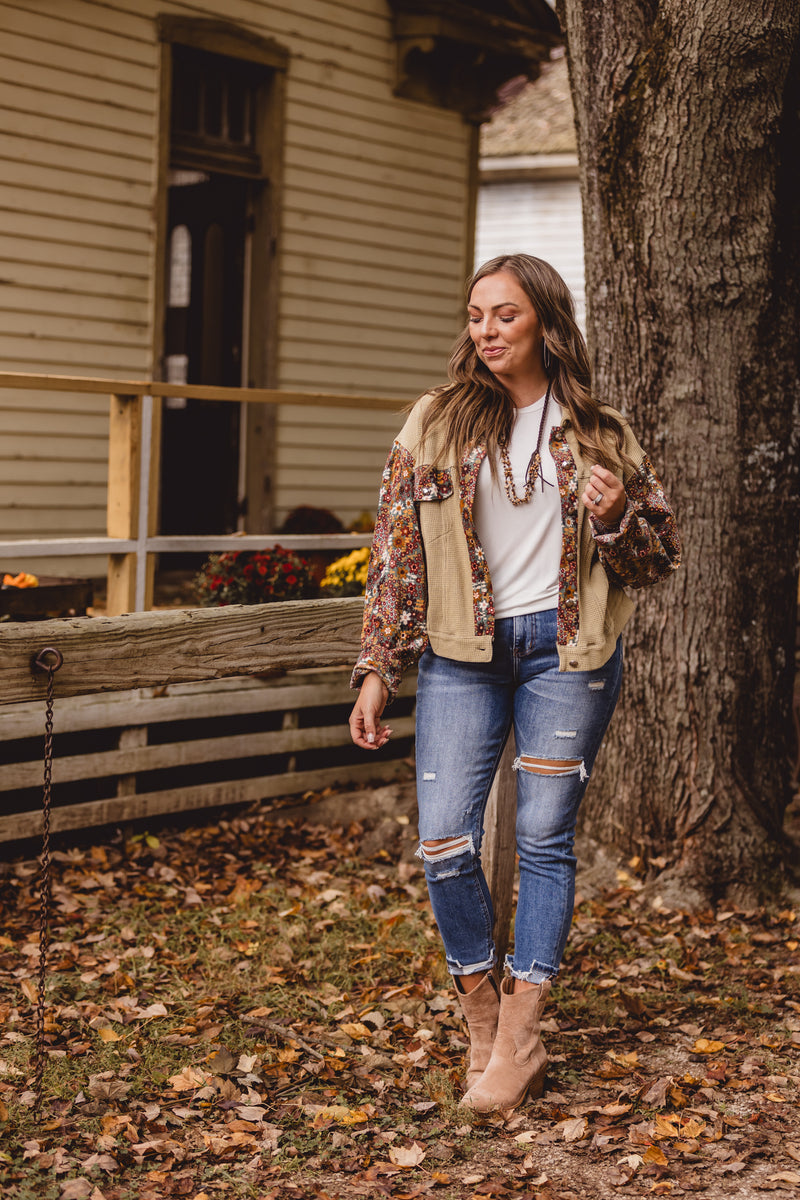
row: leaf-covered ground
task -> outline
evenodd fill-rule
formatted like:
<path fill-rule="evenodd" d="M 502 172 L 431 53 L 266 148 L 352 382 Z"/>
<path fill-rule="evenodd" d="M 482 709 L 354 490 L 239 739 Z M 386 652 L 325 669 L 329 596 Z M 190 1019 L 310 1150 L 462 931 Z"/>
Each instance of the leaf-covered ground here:
<path fill-rule="evenodd" d="M 0 869 L 0 1183 L 4 1200 L 214 1198 L 475 1197 L 598 1198 L 655 1195 L 707 1198 L 797 1195 L 800 1182 L 800 923 L 788 902 L 762 911 L 664 912 L 644 903 L 637 861 L 620 869 L 606 891 L 579 902 L 568 952 L 544 1025 L 551 1065 L 545 1097 L 505 1119 L 468 1119 L 457 1107 L 464 1062 L 465 1032 L 442 960 L 407 814 L 370 829 L 362 794 L 342 807 L 363 820 L 333 827 L 295 815 L 254 812 L 179 831 L 110 840 L 58 852 L 53 869 L 53 939 L 45 1032 L 48 1052 L 42 1112 L 35 1115 L 32 1090 L 37 955 L 36 863 L 19 861 Z"/>

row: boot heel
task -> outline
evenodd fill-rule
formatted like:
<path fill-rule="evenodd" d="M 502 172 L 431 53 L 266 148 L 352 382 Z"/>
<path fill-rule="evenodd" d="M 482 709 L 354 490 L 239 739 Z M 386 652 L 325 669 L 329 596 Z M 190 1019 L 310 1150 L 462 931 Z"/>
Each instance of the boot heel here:
<path fill-rule="evenodd" d="M 526 1096 L 527 1100 L 536 1100 L 542 1097 L 545 1090 L 546 1078 L 546 1064 L 541 1070 L 532 1080 L 528 1088 Z"/>
<path fill-rule="evenodd" d="M 540 1099 L 544 1092 L 546 1080 L 546 1065 L 531 1081 L 520 1098 L 514 1103 L 500 1110 L 507 1116 L 527 1103 Z"/>

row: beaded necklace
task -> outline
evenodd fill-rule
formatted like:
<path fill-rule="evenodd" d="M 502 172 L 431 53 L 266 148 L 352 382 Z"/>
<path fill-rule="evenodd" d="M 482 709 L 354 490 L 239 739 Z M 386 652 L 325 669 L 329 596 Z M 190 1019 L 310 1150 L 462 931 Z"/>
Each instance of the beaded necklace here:
<path fill-rule="evenodd" d="M 530 459 L 526 473 L 524 494 L 520 497 L 516 492 L 507 444 L 500 445 L 500 454 L 504 475 L 504 484 L 507 497 L 513 506 L 519 506 L 528 502 L 532 496 L 537 478 L 541 476 L 543 492 L 546 481 L 541 473 L 541 458 L 540 449 L 552 385 L 552 381 L 549 381 L 544 401 L 538 433 L 536 447 Z"/>

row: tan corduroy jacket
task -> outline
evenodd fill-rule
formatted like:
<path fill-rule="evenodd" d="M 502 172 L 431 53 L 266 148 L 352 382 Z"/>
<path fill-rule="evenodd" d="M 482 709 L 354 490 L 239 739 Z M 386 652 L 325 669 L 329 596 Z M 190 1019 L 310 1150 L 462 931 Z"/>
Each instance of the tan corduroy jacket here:
<path fill-rule="evenodd" d="M 475 531 L 472 512 L 478 471 L 486 452 L 480 445 L 467 452 L 460 463 L 447 454 L 437 463 L 441 445 L 434 436 L 421 443 L 421 424 L 428 397 L 424 397 L 411 412 L 392 449 L 384 471 L 368 578 L 361 654 L 353 673 L 353 687 L 370 671 L 376 671 L 394 694 L 402 675 L 428 645 L 441 656 L 462 661 L 491 660 L 494 617 L 488 566 Z M 617 528 L 608 529 L 586 511 L 580 499 L 592 468 L 583 458 L 567 415 L 550 434 L 550 447 L 556 466 L 561 503 L 562 535 L 558 607 L 558 648 L 561 671 L 593 670 L 608 660 L 634 605 L 623 588 L 648 586 L 667 576 L 680 564 L 680 546 L 675 520 L 657 475 L 623 418 L 617 413 L 625 428 L 625 450 L 635 466 L 618 469 L 627 493 L 627 508 Z"/>

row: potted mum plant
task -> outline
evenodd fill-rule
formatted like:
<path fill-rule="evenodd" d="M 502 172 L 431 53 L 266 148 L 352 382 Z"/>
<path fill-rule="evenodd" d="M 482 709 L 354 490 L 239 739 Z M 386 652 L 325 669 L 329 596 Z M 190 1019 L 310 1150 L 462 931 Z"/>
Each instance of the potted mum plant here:
<path fill-rule="evenodd" d="M 210 555 L 193 582 L 200 606 L 218 606 L 234 604 L 255 604 L 303 599 L 317 593 L 306 559 L 277 545 L 261 551 L 234 551 Z"/>
<path fill-rule="evenodd" d="M 363 595 L 366 587 L 369 557 L 370 553 L 369 546 L 354 550 L 330 564 L 320 584 L 321 595 L 330 597 Z"/>

